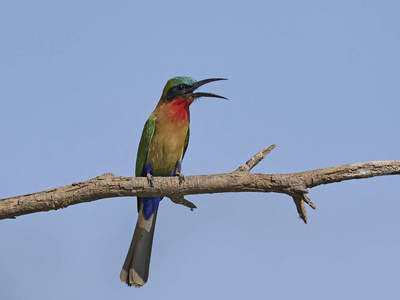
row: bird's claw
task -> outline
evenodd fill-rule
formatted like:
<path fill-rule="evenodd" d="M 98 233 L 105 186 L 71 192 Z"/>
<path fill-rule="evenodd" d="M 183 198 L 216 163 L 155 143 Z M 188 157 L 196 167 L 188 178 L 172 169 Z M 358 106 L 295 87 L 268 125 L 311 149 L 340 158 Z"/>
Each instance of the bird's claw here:
<path fill-rule="evenodd" d="M 179 185 L 181 185 L 185 179 L 185 178 L 184 174 L 180 173 L 178 175 Z"/>
<path fill-rule="evenodd" d="M 177 176 L 179 181 L 179 185 L 181 185 L 185 179 L 185 177 L 183 173 L 182 174 L 180 170 L 178 167 L 175 171 L 175 176 Z"/>
<path fill-rule="evenodd" d="M 147 180 L 150 186 L 153 187 L 153 174 L 152 176 L 149 172 L 146 176 L 147 178 Z"/>

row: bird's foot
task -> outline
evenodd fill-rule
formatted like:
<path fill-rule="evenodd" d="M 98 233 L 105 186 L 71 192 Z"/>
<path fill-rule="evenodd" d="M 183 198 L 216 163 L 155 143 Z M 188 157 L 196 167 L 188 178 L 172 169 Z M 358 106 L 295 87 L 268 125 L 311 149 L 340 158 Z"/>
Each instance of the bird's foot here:
<path fill-rule="evenodd" d="M 179 204 L 187 207 L 190 208 L 191 211 L 193 211 L 193 209 L 198 208 L 193 203 L 185 199 L 184 198 L 182 195 L 178 195 L 174 196 L 169 196 L 169 197 L 173 203 Z"/>
<path fill-rule="evenodd" d="M 152 175 L 149 173 L 147 173 L 146 178 L 147 176 L 147 180 L 150 186 L 153 187 L 153 175 Z"/>
<path fill-rule="evenodd" d="M 179 181 L 179 185 L 181 185 L 185 179 L 185 177 L 183 173 L 182 174 L 180 170 L 177 170 L 175 174 L 178 178 Z"/>
<path fill-rule="evenodd" d="M 181 185 L 185 179 L 185 178 L 184 174 L 180 173 L 179 173 L 178 177 L 179 183 L 179 185 Z"/>

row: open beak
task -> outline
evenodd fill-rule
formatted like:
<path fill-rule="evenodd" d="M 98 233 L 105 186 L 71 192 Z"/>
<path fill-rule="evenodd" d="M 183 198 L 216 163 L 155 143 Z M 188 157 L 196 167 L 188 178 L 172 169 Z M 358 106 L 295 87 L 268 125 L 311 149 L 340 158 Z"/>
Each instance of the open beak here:
<path fill-rule="evenodd" d="M 194 99 L 202 97 L 210 97 L 226 99 L 228 100 L 228 98 L 218 95 L 210 93 L 202 92 L 193 93 L 194 91 L 203 85 L 214 81 L 224 80 L 228 80 L 224 78 L 209 78 L 211 79 L 207 79 L 196 82 L 188 91 L 187 89 L 187 94 L 188 94 Z"/>

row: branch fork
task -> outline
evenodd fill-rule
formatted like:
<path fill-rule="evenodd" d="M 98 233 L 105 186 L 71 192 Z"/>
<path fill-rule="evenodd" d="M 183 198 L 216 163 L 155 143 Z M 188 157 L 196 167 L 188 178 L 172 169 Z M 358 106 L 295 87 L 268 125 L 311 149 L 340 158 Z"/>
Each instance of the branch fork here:
<path fill-rule="evenodd" d="M 308 191 L 305 186 L 297 189 L 293 190 L 288 189 L 284 192 L 292 197 L 296 206 L 297 211 L 299 214 L 299 218 L 307 224 L 307 213 L 304 202 L 308 204 L 311 208 L 316 209 L 316 207 L 310 200 L 307 196 Z M 249 172 L 271 152 L 277 145 L 274 144 L 262 150 L 255 155 L 247 161 L 245 165 L 239 167 L 235 172 Z"/>

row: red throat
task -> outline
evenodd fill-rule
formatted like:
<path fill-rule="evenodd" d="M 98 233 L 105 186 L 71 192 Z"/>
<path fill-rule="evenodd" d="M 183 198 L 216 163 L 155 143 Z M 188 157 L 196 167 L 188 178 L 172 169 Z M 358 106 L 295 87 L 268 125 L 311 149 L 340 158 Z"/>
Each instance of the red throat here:
<path fill-rule="evenodd" d="M 169 103 L 167 104 L 171 118 L 174 122 L 183 122 L 185 123 L 189 121 L 190 115 L 189 107 L 190 105 L 194 100 L 195 99 L 189 99 L 181 97 L 177 97 L 179 98 L 174 99 Z"/>

